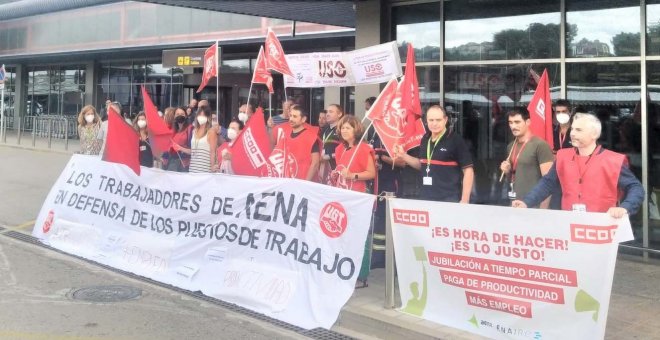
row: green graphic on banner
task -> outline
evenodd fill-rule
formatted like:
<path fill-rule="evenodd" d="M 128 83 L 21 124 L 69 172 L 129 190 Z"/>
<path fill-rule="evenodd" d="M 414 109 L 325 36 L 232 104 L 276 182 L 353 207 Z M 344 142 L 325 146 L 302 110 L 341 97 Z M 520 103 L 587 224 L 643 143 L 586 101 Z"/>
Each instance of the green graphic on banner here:
<path fill-rule="evenodd" d="M 472 318 L 468 320 L 468 322 L 474 325 L 474 326 L 478 328 L 478 321 L 475 315 L 476 314 L 473 314 Z"/>
<path fill-rule="evenodd" d="M 421 317 L 426 307 L 428 290 L 427 287 L 427 273 L 424 264 L 427 260 L 427 256 L 424 247 L 413 247 L 413 252 L 415 255 L 415 259 L 421 263 L 423 276 L 422 281 L 422 291 L 420 297 L 419 286 L 419 282 L 414 282 L 410 283 L 410 290 L 412 297 L 408 301 L 406 305 L 402 310 L 404 312 Z"/>
<path fill-rule="evenodd" d="M 576 296 L 575 301 L 575 312 L 594 312 L 592 317 L 595 322 L 599 321 L 598 320 L 598 316 L 600 308 L 600 303 L 593 297 L 583 290 L 579 290 Z"/>

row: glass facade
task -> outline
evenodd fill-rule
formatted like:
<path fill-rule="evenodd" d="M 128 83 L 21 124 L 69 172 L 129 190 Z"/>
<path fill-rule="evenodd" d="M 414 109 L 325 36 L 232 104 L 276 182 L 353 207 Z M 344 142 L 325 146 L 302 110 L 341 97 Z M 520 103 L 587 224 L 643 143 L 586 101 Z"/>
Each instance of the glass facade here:
<path fill-rule="evenodd" d="M 54 66 L 33 67 L 28 68 L 28 81 L 23 83 L 26 85 L 27 111 L 27 116 L 52 115 L 76 115 L 85 104 L 85 70 L 84 66 L 78 65 L 60 65 Z"/>
<path fill-rule="evenodd" d="M 600 143 L 608 148 L 627 155 L 632 172 L 646 184 L 650 203 L 631 218 L 636 238 L 636 243 L 660 249 L 660 109 L 660 0 L 648 0 L 643 8 L 636 0 L 484 0 L 479 2 L 463 1 L 439 1 L 419 3 L 393 2 L 391 6 L 391 36 L 398 42 L 401 58 L 405 60 L 407 42 L 414 43 L 422 107 L 441 103 L 450 115 L 452 129 L 461 134 L 473 154 L 476 175 L 472 203 L 507 205 L 506 190 L 499 182 L 499 164 L 506 156 L 506 146 L 512 139 L 505 114 L 514 106 L 528 106 L 542 71 L 548 70 L 552 100 L 563 98 L 570 100 L 576 111 L 593 113 L 601 119 L 603 130 Z M 645 23 L 645 36 L 640 36 L 640 27 Z M 644 85 L 649 93 L 645 99 L 642 94 Z M 648 238 L 643 238 L 644 228 L 648 228 Z M 642 66 L 646 62 L 646 78 Z M 641 47 L 645 40 L 646 54 Z"/>

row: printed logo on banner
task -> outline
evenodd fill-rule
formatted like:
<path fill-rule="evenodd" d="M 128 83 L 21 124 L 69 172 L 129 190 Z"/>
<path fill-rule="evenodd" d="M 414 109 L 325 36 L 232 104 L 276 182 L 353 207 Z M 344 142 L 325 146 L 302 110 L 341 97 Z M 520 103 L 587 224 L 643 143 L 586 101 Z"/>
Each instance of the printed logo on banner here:
<path fill-rule="evenodd" d="M 293 178 L 297 177 L 298 170 L 298 166 L 297 161 L 293 155 L 290 152 L 286 154 L 286 162 L 285 159 L 285 153 L 279 148 L 275 148 L 269 157 L 270 163 L 268 166 L 268 177 L 289 177 Z"/>
<path fill-rule="evenodd" d="M 364 67 L 365 73 L 367 77 L 377 77 L 381 76 L 385 74 L 383 67 L 381 63 L 377 63 L 375 64 L 365 65 Z"/>
<path fill-rule="evenodd" d="M 428 211 L 407 210 L 401 209 L 393 209 L 394 217 L 394 222 L 405 225 L 424 227 L 429 227 L 429 215 Z"/>
<path fill-rule="evenodd" d="M 324 233 L 326 235 L 331 238 L 339 238 L 346 230 L 348 221 L 346 212 L 342 204 L 338 202 L 330 202 L 325 205 L 321 211 L 319 220 L 321 229 Z"/>
<path fill-rule="evenodd" d="M 318 66 L 319 70 L 318 73 L 321 78 L 332 78 L 336 77 L 339 78 L 343 78 L 347 75 L 347 71 L 345 66 L 343 62 L 339 60 L 334 61 L 330 60 L 318 60 Z"/>
<path fill-rule="evenodd" d="M 573 242 L 594 244 L 606 244 L 614 242 L 617 227 L 616 225 L 606 226 L 596 226 L 575 224 L 571 224 L 571 239 Z"/>
<path fill-rule="evenodd" d="M 52 226 L 54 218 L 54 211 L 52 210 L 50 210 L 46 219 L 43 224 L 42 229 L 43 233 L 45 234 L 49 232 Z"/>

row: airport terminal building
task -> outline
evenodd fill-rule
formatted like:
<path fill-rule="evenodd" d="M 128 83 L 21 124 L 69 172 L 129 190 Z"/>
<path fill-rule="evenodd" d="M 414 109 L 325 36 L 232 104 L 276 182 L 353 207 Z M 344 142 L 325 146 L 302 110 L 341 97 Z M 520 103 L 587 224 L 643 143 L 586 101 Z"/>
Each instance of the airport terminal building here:
<path fill-rule="evenodd" d="M 412 1 L 398 0 L 332 1 L 198 1 L 176 0 L 123 1 L 92 0 L 84 1 L 0 0 L 0 62 L 8 66 L 5 101 L 9 129 L 29 128 L 29 117 L 48 115 L 75 116 L 83 105 L 92 104 L 99 108 L 109 98 L 120 102 L 129 113 L 141 110 L 140 85 L 146 85 L 160 108 L 186 105 L 193 96 L 219 102 L 221 115 L 227 119 L 247 100 L 254 63 L 268 27 L 273 27 L 287 53 L 326 51 L 346 51 L 396 40 L 403 63 L 408 42 L 414 45 L 422 105 L 442 104 L 452 116 L 452 127 L 469 143 L 475 162 L 474 204 L 504 204 L 507 190 L 499 182 L 499 164 L 506 156 L 506 145 L 511 139 L 505 113 L 514 106 L 529 104 L 539 76 L 547 69 L 553 99 L 568 99 L 577 111 L 595 113 L 603 123 L 601 145 L 627 155 L 632 169 L 648 190 L 647 201 L 637 215 L 631 217 L 638 246 L 660 249 L 660 23 L 660 0 L 480 0 Z M 380 92 L 378 84 L 344 88 L 287 89 L 287 96 L 306 106 L 313 115 L 330 103 L 341 103 L 349 112 L 364 115 L 363 100 Z M 210 46 L 216 40 L 220 40 L 221 62 L 218 96 L 214 80 L 200 95 L 194 94 L 201 79 L 202 68 L 178 63 Z M 268 97 L 265 87 L 254 87 L 250 101 L 266 105 Z M 281 77 L 275 77 L 277 91 L 272 101 L 278 108 L 284 96 Z"/>

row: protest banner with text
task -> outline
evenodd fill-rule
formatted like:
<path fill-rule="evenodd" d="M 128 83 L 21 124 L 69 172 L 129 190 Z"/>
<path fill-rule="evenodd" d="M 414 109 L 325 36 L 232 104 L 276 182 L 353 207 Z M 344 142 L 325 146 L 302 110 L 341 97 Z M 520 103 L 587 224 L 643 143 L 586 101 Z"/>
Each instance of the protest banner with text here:
<path fill-rule="evenodd" d="M 36 221 L 33 235 L 54 248 L 123 270 L 192 291 L 201 291 L 205 294 L 304 328 L 331 327 L 336 320 L 340 310 L 352 294 L 361 263 L 374 200 L 373 196 L 294 179 L 244 177 L 221 174 L 186 174 L 143 168 L 140 177 L 123 165 L 105 162 L 91 156 L 73 155 L 48 195 Z"/>
<path fill-rule="evenodd" d="M 600 339 L 604 337 L 618 243 L 634 239 L 628 219 L 617 220 L 604 213 L 586 213 L 533 209 L 516 209 L 504 207 L 396 199 L 390 199 L 390 210 L 402 306 L 401 311 L 446 325 L 496 339 Z"/>

